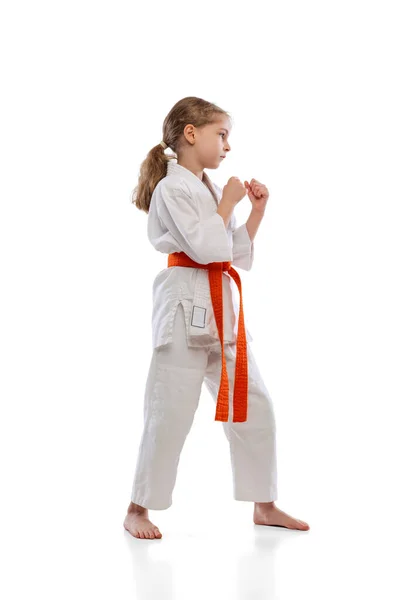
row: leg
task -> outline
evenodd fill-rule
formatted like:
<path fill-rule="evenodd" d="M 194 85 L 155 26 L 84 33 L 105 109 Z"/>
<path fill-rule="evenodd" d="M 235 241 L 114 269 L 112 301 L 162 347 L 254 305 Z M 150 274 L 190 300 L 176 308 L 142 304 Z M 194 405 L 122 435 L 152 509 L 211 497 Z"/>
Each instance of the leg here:
<path fill-rule="evenodd" d="M 309 530 L 308 524 L 292 517 L 275 506 L 277 494 L 276 424 L 272 401 L 259 370 L 250 345 L 247 345 L 248 361 L 248 414 L 247 421 L 243 423 L 233 423 L 233 396 L 236 348 L 234 344 L 226 344 L 225 352 L 229 382 L 229 421 L 222 423 L 230 448 L 235 500 L 254 501 L 253 522 L 259 525 L 274 525 L 294 529 Z M 221 355 L 219 351 L 210 353 L 205 382 L 215 402 L 218 394 L 221 368 Z"/>
<path fill-rule="evenodd" d="M 145 390 L 144 417 L 144 424 L 132 490 L 130 510 L 134 512 L 143 509 L 163 510 L 172 505 L 172 493 L 175 485 L 180 454 L 193 421 L 200 397 L 204 374 L 207 364 L 208 351 L 203 348 L 187 348 L 186 329 L 183 308 L 180 303 L 176 311 L 172 343 L 158 348 L 154 349 Z"/>
<path fill-rule="evenodd" d="M 234 498 L 241 501 L 270 502 L 277 499 L 276 427 L 272 401 L 258 369 L 250 345 L 247 345 L 248 355 L 248 412 L 247 421 L 242 423 L 233 423 L 233 397 L 236 351 L 236 344 L 225 344 L 225 353 L 229 382 L 229 421 L 222 423 L 225 433 L 230 445 L 230 449 L 234 491 Z M 205 383 L 216 404 L 219 387 L 221 368 L 221 349 L 210 352 L 205 379 Z"/>

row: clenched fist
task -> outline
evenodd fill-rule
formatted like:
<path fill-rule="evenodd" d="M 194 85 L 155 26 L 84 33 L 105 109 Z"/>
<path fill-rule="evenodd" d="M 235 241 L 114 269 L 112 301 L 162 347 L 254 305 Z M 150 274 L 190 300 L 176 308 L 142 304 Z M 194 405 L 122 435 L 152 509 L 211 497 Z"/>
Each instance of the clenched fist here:
<path fill-rule="evenodd" d="M 250 200 L 251 201 L 253 210 L 263 213 L 265 210 L 266 206 L 269 196 L 269 192 L 268 188 L 257 180 L 253 179 L 249 183 L 246 179 L 244 183 Z"/>
<path fill-rule="evenodd" d="M 239 178 L 233 176 L 229 178 L 227 183 L 223 189 L 223 196 L 235 205 L 246 195 L 247 191 L 245 185 L 241 182 Z"/>

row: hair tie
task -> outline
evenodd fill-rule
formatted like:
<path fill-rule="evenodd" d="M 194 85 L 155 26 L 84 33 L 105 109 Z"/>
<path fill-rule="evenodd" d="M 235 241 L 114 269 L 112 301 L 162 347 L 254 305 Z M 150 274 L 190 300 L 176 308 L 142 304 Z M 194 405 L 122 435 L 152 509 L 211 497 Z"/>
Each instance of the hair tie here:
<path fill-rule="evenodd" d="M 165 150 L 167 148 L 167 144 L 163 141 L 161 141 L 160 144 Z"/>

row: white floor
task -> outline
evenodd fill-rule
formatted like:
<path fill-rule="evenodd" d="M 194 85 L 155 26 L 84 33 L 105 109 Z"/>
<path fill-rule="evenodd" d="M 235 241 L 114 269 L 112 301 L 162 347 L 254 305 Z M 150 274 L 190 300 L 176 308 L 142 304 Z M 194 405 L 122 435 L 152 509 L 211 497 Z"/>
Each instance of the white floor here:
<path fill-rule="evenodd" d="M 281 600 L 302 599 L 371 598 L 398 599 L 400 590 L 397 574 L 399 557 L 398 545 L 399 533 L 397 511 L 377 502 L 375 508 L 347 503 L 344 497 L 326 504 L 326 498 L 321 494 L 307 503 L 287 499 L 278 504 L 309 521 L 311 528 L 308 533 L 256 526 L 251 522 L 251 506 L 244 503 L 228 503 L 225 510 L 221 502 L 215 502 L 215 512 L 210 512 L 210 501 L 205 502 L 205 512 L 199 512 L 200 502 L 193 511 L 182 505 L 158 514 L 152 513 L 163 534 L 163 540 L 138 540 L 131 537 L 122 527 L 125 505 L 121 498 L 112 500 L 109 494 L 94 507 L 84 498 L 71 504 L 60 502 L 59 509 L 34 505 L 34 509 L 21 512 L 18 519 L 8 523 L 8 547 L 2 561 L 4 566 L 13 558 L 13 570 L 6 568 L 2 576 L 2 585 L 7 587 L 8 595 L 3 598 L 29 598 L 33 592 L 42 598 L 75 598 L 147 600 L 152 599 L 175 600 L 213 598 L 235 600 L 260 599 Z"/>
<path fill-rule="evenodd" d="M 136 425 L 120 415 L 121 405 L 112 408 L 107 401 L 98 400 L 96 415 L 89 406 L 72 409 L 48 406 L 48 420 L 21 421 L 21 436 L 28 436 L 31 453 L 15 439 L 4 456 L 3 483 L 8 476 L 9 484 L 3 488 L 2 533 L 2 597 L 7 600 L 35 597 L 46 599 L 191 600 L 204 599 L 251 600 L 338 599 L 375 598 L 390 600 L 400 599 L 400 586 L 397 574 L 399 561 L 398 472 L 396 468 L 396 424 L 387 422 L 385 431 L 373 417 L 360 422 L 351 413 L 338 432 L 333 412 L 330 427 L 311 426 L 304 415 L 296 425 L 283 408 L 282 396 L 275 393 L 279 429 L 278 442 L 279 490 L 278 507 L 311 524 L 308 532 L 253 525 L 251 503 L 233 501 L 228 447 L 220 424 L 212 422 L 214 408 L 208 395 L 204 393 L 182 455 L 171 509 L 149 513 L 164 535 L 161 540 L 135 540 L 122 526 L 128 504 L 140 429 L 141 399 L 133 410 Z"/>

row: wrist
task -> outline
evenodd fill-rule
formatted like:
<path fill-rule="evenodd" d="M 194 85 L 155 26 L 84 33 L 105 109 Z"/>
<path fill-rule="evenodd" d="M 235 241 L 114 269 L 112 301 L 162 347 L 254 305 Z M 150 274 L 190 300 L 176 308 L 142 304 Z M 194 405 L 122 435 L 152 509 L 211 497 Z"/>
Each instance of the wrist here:
<path fill-rule="evenodd" d="M 238 203 L 238 202 L 233 200 L 230 195 L 222 195 L 220 202 L 222 202 L 228 206 L 233 207 L 235 207 Z"/>
<path fill-rule="evenodd" d="M 252 207 L 251 213 L 255 215 L 263 217 L 265 213 L 265 208 L 261 209 L 258 209 L 254 207 Z"/>

